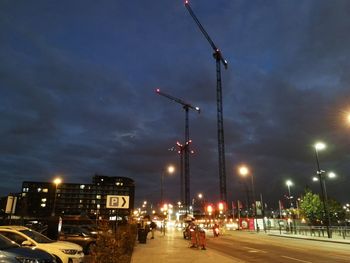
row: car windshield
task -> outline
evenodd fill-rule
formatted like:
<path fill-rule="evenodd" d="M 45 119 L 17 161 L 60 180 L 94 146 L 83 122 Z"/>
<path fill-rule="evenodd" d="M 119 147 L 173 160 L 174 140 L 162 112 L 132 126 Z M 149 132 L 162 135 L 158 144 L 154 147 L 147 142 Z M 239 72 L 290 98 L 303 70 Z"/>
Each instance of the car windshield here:
<path fill-rule="evenodd" d="M 52 243 L 56 241 L 52 240 L 45 236 L 35 231 L 31 230 L 22 230 L 19 232 L 21 232 L 29 237 L 39 243 Z"/>
<path fill-rule="evenodd" d="M 18 247 L 19 247 L 18 245 L 12 242 L 8 239 L 5 237 L 1 235 L 0 236 L 0 250 L 4 250 L 9 248 Z"/>

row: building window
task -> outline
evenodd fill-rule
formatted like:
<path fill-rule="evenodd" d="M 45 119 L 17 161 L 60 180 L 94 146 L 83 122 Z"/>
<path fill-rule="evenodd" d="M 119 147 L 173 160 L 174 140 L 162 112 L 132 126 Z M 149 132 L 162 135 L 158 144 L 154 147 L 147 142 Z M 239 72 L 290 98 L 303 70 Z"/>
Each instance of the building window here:
<path fill-rule="evenodd" d="M 23 188 L 23 192 L 29 192 L 29 188 L 27 187 L 25 188 Z"/>
<path fill-rule="evenodd" d="M 41 192 L 48 193 L 48 188 L 45 188 L 41 190 L 43 191 Z"/>
<path fill-rule="evenodd" d="M 43 190 L 41 188 L 37 188 L 37 192 L 41 192 Z"/>
<path fill-rule="evenodd" d="M 42 202 L 41 207 L 46 207 L 46 205 L 47 204 L 43 203 Z"/>
<path fill-rule="evenodd" d="M 85 187 L 85 185 L 80 185 L 80 189 L 84 189 Z"/>
<path fill-rule="evenodd" d="M 42 198 L 41 200 L 44 204 L 47 200 L 46 198 Z"/>
<path fill-rule="evenodd" d="M 96 199 L 101 199 L 101 195 L 96 195 Z"/>

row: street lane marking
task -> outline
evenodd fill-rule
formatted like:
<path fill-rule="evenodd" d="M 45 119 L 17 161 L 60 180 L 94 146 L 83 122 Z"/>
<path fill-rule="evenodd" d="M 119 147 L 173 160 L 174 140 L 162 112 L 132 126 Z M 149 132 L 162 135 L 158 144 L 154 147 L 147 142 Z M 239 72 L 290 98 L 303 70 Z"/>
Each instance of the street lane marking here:
<path fill-rule="evenodd" d="M 247 252 L 255 253 L 257 252 L 268 253 L 265 251 L 254 248 L 248 247 L 244 246 L 246 247 L 242 247 L 247 249 L 251 250 Z"/>
<path fill-rule="evenodd" d="M 286 256 L 281 256 L 281 257 L 293 260 L 300 262 L 309 263 L 313 263 L 311 261 L 307 261 L 294 258 Z"/>

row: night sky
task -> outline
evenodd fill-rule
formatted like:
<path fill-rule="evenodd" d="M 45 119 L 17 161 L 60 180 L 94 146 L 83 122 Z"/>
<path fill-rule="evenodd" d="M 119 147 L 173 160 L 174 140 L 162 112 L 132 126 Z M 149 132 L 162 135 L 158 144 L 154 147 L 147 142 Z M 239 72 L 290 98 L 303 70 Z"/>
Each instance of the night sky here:
<path fill-rule="evenodd" d="M 180 105 L 156 94 L 156 88 L 201 108 L 201 114 L 190 111 L 190 135 L 195 153 L 190 157 L 191 181 L 191 198 L 201 191 L 208 201 L 219 201 L 219 189 L 216 102 L 216 75 L 212 49 L 187 11 L 182 0 L 130 1 L 20 1 L 2 0 L 0 4 L 0 154 L 1 197 L 21 190 L 22 181 L 51 181 L 59 173 L 67 183 L 90 183 L 94 174 L 131 177 L 136 183 L 136 205 L 146 199 L 156 204 L 160 197 L 160 174 L 169 163 L 179 166 L 179 157 L 176 151 L 170 151 L 177 141 L 184 141 L 185 112 Z M 277 207 L 280 199 L 288 192 L 285 182 L 288 178 L 294 182 L 291 190 L 293 195 L 301 195 L 307 186 L 318 193 L 321 187 L 311 179 L 316 173 L 316 163 L 313 145 L 318 139 L 327 144 L 327 149 L 319 153 L 321 168 L 326 171 L 335 171 L 337 179 L 327 180 L 327 194 L 342 203 L 350 201 L 349 191 L 350 149 L 349 138 L 350 126 L 346 124 L 345 114 L 350 108 L 350 0 L 214 0 L 192 0 L 191 7 L 229 63 L 228 70 L 222 69 L 224 119 L 228 200 L 245 199 L 244 183 L 237 173 L 237 166 L 244 162 L 250 167 L 254 176 L 257 197 L 261 193 L 268 206 Z M 164 185 L 165 199 L 179 201 L 179 168 L 174 175 L 166 176 Z"/>

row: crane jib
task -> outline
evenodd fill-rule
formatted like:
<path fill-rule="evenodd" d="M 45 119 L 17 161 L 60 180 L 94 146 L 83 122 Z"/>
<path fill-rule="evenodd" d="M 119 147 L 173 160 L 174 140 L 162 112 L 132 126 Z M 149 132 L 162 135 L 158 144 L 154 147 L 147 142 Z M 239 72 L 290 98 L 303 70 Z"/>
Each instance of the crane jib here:
<path fill-rule="evenodd" d="M 192 10 L 188 1 L 185 1 L 185 6 L 192 17 L 198 26 L 200 30 L 207 40 L 211 46 L 214 51 L 214 57 L 216 60 L 220 60 L 223 64 L 226 70 L 228 66 L 228 64 L 227 60 L 224 59 L 221 52 L 217 47 L 208 34 Z"/>

